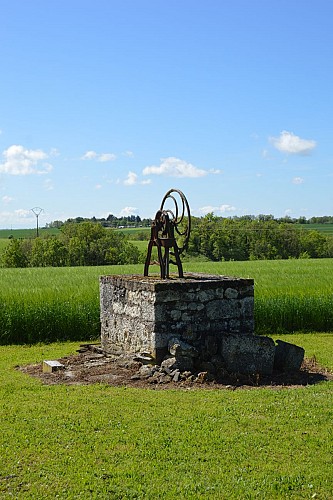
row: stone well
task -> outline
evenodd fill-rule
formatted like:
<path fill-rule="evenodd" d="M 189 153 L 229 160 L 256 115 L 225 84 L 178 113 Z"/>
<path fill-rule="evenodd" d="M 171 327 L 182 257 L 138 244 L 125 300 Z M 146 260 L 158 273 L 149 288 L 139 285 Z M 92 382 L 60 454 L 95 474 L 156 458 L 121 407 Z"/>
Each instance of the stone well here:
<path fill-rule="evenodd" d="M 202 274 L 187 274 L 184 278 L 164 279 L 134 275 L 104 276 L 100 278 L 101 325 L 101 346 L 106 353 L 149 353 L 159 364 L 167 352 L 170 339 L 177 337 L 195 347 L 199 353 L 201 361 L 209 361 L 212 357 L 222 355 L 223 345 L 222 339 L 226 336 L 246 337 L 254 335 L 254 280 Z"/>

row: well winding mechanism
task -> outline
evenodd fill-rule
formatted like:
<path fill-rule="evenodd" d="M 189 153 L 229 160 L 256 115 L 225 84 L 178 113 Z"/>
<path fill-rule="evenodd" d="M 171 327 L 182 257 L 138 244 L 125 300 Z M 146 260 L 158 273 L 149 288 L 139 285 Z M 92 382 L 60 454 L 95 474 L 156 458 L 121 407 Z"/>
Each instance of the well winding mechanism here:
<path fill-rule="evenodd" d="M 163 199 L 159 210 L 157 211 L 151 227 L 151 235 L 148 247 L 144 270 L 144 276 L 148 276 L 149 272 L 149 265 L 157 263 L 160 267 L 160 275 L 162 279 L 169 278 L 169 263 L 177 265 L 179 277 L 183 278 L 183 270 L 180 256 L 187 248 L 189 240 L 191 227 L 191 218 L 189 204 L 183 192 L 177 189 L 170 189 L 165 195 Z M 158 261 L 151 262 L 152 249 L 155 245 L 157 248 Z"/>

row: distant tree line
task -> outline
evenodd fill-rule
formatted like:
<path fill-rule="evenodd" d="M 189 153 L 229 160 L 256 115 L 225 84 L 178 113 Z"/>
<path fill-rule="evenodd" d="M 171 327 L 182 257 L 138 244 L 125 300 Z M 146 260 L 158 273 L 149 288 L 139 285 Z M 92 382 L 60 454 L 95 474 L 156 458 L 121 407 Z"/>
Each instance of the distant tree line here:
<path fill-rule="evenodd" d="M 32 239 L 11 239 L 9 243 L 2 254 L 1 263 L 3 267 L 41 267 L 52 266 L 56 267 L 67 266 L 89 266 L 115 264 L 127 264 L 138 263 L 142 257 L 136 246 L 129 242 L 127 236 L 120 232 L 104 228 L 101 224 L 91 222 L 73 223 L 67 222 L 61 226 L 61 232 L 59 236 L 39 237 Z"/>
<path fill-rule="evenodd" d="M 106 218 L 95 218 L 97 217 L 86 218 L 82 217 L 70 218 L 65 221 L 57 220 L 46 224 L 45 228 L 61 228 L 64 224 L 88 222 L 100 223 L 104 227 L 111 227 L 115 228 L 124 227 L 151 227 L 152 218 L 145 218 L 141 219 L 139 215 L 133 215 L 121 217 L 117 217 L 110 213 Z M 274 221 L 281 223 L 296 224 L 333 224 L 333 216 L 328 216 L 312 217 L 308 219 L 306 217 L 302 216 L 298 218 L 293 218 L 288 215 L 280 218 L 276 218 L 270 214 L 261 214 L 257 215 L 252 215 L 236 216 L 229 218 L 217 217 L 217 219 L 222 220 L 245 221 L 257 221 L 261 222 Z"/>
<path fill-rule="evenodd" d="M 148 218 L 143 219 L 138 215 L 130 215 L 122 217 L 117 217 L 110 213 L 107 217 L 98 218 L 96 217 L 76 217 L 65 220 L 67 221 L 57 220 L 50 222 L 45 225 L 46 228 L 56 228 L 60 229 L 64 224 L 87 222 L 96 222 L 100 224 L 104 227 L 112 227 L 116 228 L 129 227 L 150 227 L 151 225 L 152 219 Z M 326 215 L 319 217 L 310 217 L 310 219 L 303 217 L 294 218 L 287 215 L 286 216 L 277 218 L 270 214 L 260 214 L 258 215 L 246 215 L 230 217 L 216 217 L 216 219 L 222 220 L 245 221 L 254 221 L 265 222 L 272 221 L 289 224 L 333 224 L 333 215 Z"/>
<path fill-rule="evenodd" d="M 201 218 L 192 217 L 192 230 L 187 252 L 190 257 L 203 257 L 211 261 L 234 260 L 245 260 L 303 258 L 333 258 L 333 237 L 312 229 L 305 228 L 299 220 L 292 222 L 284 219 L 276 219 L 270 215 L 247 216 L 228 218 L 218 217 L 211 213 Z M 61 223 L 59 235 L 29 239 L 11 239 L 1 256 L 1 266 L 6 267 L 80 266 L 139 263 L 144 261 L 145 255 L 141 254 L 137 247 L 130 242 L 126 233 L 103 226 L 103 221 L 78 218 Z M 150 231 L 137 231 L 135 239 L 149 239 Z M 330 217 L 326 217 L 324 223 L 330 223 Z"/>
<path fill-rule="evenodd" d="M 91 222 L 100 224 L 104 227 L 116 228 L 129 227 L 150 227 L 151 223 L 151 219 L 147 218 L 142 219 L 137 215 L 133 215 L 121 217 L 117 217 L 110 213 L 107 218 L 95 218 L 97 217 L 87 218 L 79 217 L 67 219 L 65 222 L 58 220 L 47 223 L 45 227 L 54 228 L 61 228 L 64 224 L 73 223 Z"/>
<path fill-rule="evenodd" d="M 271 216 L 261 216 L 255 217 L 249 216 L 233 218 L 216 217 L 211 213 L 200 219 L 194 219 L 188 251 L 190 255 L 204 256 L 208 259 L 213 261 L 230 260 L 282 259 L 295 258 L 316 258 L 333 257 L 333 237 L 310 229 L 302 229 L 299 225 L 275 219 Z"/>

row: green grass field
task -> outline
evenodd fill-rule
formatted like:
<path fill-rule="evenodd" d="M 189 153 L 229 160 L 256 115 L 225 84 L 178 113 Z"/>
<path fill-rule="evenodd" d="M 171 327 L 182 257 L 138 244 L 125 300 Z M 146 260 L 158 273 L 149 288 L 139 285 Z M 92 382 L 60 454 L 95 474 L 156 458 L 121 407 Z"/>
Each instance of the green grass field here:
<path fill-rule="evenodd" d="M 333 316 L 332 312 L 333 300 L 332 292 L 333 264 L 333 259 L 315 259 L 306 261 L 300 260 L 270 261 L 236 262 L 215 263 L 205 262 L 195 264 L 190 262 L 185 265 L 185 269 L 199 272 L 204 272 L 254 278 L 255 282 L 255 319 L 257 333 L 286 333 L 296 331 L 307 331 L 311 330 L 328 331 L 333 330 Z"/>
<path fill-rule="evenodd" d="M 143 274 L 143 265 L 70 268 L 0 269 L 0 343 L 43 343 L 32 345 L 0 345 L 0 415 L 1 423 L 0 498 L 43 499 L 174 499 L 329 499 L 333 499 L 332 456 L 333 381 L 300 388 L 260 388 L 227 390 L 155 390 L 111 387 L 105 384 L 87 385 L 45 385 L 17 370 L 17 366 L 40 362 L 45 359 L 57 359 L 75 352 L 82 340 L 99 338 L 99 276 L 103 274 Z M 304 346 L 307 358 L 315 357 L 321 365 L 333 372 L 333 330 L 332 259 L 315 260 L 266 261 L 217 263 L 205 262 L 184 262 L 185 271 L 255 278 L 255 312 L 257 328 L 278 338 Z M 315 332 L 280 335 L 283 331 L 296 325 L 308 330 L 312 323 L 322 325 L 328 333 Z M 43 342 L 68 338 L 79 341 L 47 344 Z"/>
<path fill-rule="evenodd" d="M 333 224 L 329 223 L 324 223 L 326 224 L 298 224 L 297 226 L 302 229 L 307 230 L 315 230 L 323 233 L 326 235 L 333 235 Z"/>
<path fill-rule="evenodd" d="M 79 344 L 65 343 L 28 347 L 0 346 L 1 448 L 0 475 L 0 497 L 22 499 L 135 499 L 147 500 L 159 498 L 200 499 L 333 499 L 332 455 L 333 381 L 301 388 L 214 390 L 161 390 L 114 388 L 101 384 L 90 386 L 42 385 L 39 380 L 31 378 L 16 369 L 17 365 L 40 362 L 44 359 L 55 359 L 74 352 Z M 306 343 L 307 354 L 325 362 L 333 370 L 332 335 L 316 333 L 296 337 L 299 344 Z M 294 335 L 283 339 L 294 341 Z"/>
<path fill-rule="evenodd" d="M 14 230 L 6 229 L 0 229 L 0 256 L 4 249 L 10 242 L 11 238 L 21 239 L 34 238 L 36 237 L 36 229 L 12 229 Z M 54 235 L 59 235 L 59 229 L 55 228 L 39 228 L 39 236 L 44 237 Z"/>
<path fill-rule="evenodd" d="M 99 276 L 105 274 L 143 274 L 143 265 L 122 266 L 55 268 L 0 269 L 0 344 L 46 342 L 61 340 L 95 339 L 99 334 Z M 333 297 L 332 292 L 333 270 L 332 259 L 236 262 L 215 263 L 209 262 L 184 262 L 185 272 L 198 272 L 255 278 L 255 316 L 256 332 L 265 334 L 284 333 L 299 331 L 333 331 Z M 150 272 L 158 272 L 157 266 L 150 266 Z"/>
<path fill-rule="evenodd" d="M 30 229 L 0 229 L 0 239 L 7 239 L 11 237 L 17 238 L 32 238 L 36 236 L 36 228 L 32 228 Z M 59 234 L 60 230 L 56 228 L 39 228 L 39 236 L 54 235 Z"/>

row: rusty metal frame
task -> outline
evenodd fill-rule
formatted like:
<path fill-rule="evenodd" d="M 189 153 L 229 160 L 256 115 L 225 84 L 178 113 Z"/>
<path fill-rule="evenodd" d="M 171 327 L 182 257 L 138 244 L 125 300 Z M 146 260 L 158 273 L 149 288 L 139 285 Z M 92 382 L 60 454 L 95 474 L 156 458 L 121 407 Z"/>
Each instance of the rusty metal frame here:
<path fill-rule="evenodd" d="M 144 276 L 149 276 L 149 266 L 157 262 L 151 262 L 152 247 L 157 246 L 158 260 L 157 264 L 160 266 L 160 275 L 162 279 L 170 278 L 169 263 L 177 265 L 179 277 L 183 278 L 183 270 L 180 256 L 187 248 L 190 235 L 191 225 L 191 216 L 188 202 L 183 192 L 177 189 L 171 189 L 165 195 L 162 201 L 160 209 L 156 213 L 155 218 L 152 222 L 151 231 L 151 236 L 148 245 L 147 255 L 144 268 Z M 166 203 L 170 199 L 174 204 L 175 211 L 164 208 Z M 175 193 L 179 196 L 182 204 L 180 212 Z M 177 237 L 183 238 L 182 246 L 178 246 Z M 185 227 L 182 231 L 180 226 L 185 220 L 187 216 Z M 174 261 L 170 259 L 170 256 L 174 257 Z"/>

